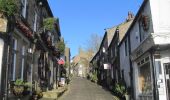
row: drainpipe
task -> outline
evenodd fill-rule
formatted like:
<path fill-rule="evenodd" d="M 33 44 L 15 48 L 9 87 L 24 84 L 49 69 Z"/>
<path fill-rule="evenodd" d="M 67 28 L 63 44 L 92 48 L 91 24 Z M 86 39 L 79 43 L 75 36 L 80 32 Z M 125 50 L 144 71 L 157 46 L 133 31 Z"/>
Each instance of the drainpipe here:
<path fill-rule="evenodd" d="M 151 58 L 152 70 L 153 68 L 152 72 L 153 78 L 153 94 L 154 100 L 159 100 L 159 95 L 157 87 L 157 81 L 156 72 L 156 68 L 154 66 L 154 61 L 153 50 L 150 50 Z"/>
<path fill-rule="evenodd" d="M 4 96 L 5 96 L 4 100 L 7 100 L 8 98 L 8 83 L 9 85 L 8 80 L 8 72 L 10 64 L 9 61 L 9 53 L 10 45 L 9 47 L 10 41 L 7 47 L 7 52 L 6 65 L 6 77 L 5 82 L 6 80 L 5 84 L 6 82 L 5 88 L 5 92 Z"/>

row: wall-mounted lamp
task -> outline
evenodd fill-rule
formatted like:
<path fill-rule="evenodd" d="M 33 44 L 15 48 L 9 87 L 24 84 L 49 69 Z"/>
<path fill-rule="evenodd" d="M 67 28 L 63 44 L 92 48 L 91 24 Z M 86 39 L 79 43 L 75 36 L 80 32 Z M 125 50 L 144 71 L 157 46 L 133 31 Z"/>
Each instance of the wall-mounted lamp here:
<path fill-rule="evenodd" d="M 40 6 L 42 6 L 42 2 L 40 0 L 39 5 Z"/>

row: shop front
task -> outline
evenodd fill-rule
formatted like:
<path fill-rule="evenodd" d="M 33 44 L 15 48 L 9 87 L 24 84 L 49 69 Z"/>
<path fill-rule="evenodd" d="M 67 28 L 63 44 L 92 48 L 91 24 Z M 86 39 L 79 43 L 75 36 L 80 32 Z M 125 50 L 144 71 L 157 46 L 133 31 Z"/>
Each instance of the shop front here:
<path fill-rule="evenodd" d="M 168 47 L 167 46 L 165 50 L 157 51 L 157 54 L 155 56 L 155 66 L 156 72 L 157 84 L 159 96 L 159 100 L 170 100 L 170 48 Z"/>
<path fill-rule="evenodd" d="M 134 69 L 135 69 L 135 77 L 136 75 L 135 81 L 136 79 L 135 83 L 136 87 L 137 87 L 135 91 L 136 91 L 137 94 L 136 95 L 139 100 L 153 100 L 153 82 L 152 67 L 151 57 L 149 53 L 146 53 L 146 54 L 136 60 L 134 63 L 137 63 L 134 65 L 136 65 Z"/>
<path fill-rule="evenodd" d="M 170 100 L 170 60 L 170 49 L 169 45 L 154 45 L 149 48 L 149 49 L 145 51 L 145 48 L 140 48 L 143 46 L 139 46 L 139 47 L 136 52 L 132 53 L 132 60 L 134 72 L 133 74 L 134 78 L 134 82 L 135 88 L 134 87 L 135 95 L 135 99 L 138 100 Z M 140 50 L 140 54 L 139 56 L 139 52 Z"/>

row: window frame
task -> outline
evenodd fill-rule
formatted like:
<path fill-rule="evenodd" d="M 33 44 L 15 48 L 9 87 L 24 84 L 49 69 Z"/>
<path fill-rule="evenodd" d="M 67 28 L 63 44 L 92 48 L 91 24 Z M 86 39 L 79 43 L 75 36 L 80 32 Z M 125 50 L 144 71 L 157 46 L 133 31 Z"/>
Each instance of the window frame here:
<path fill-rule="evenodd" d="M 27 5 L 28 1 L 26 0 L 21 0 L 21 14 L 23 18 L 26 18 L 27 12 Z"/>
<path fill-rule="evenodd" d="M 128 43 L 127 45 L 128 41 L 126 40 L 125 39 L 124 46 L 125 48 L 124 51 L 126 57 L 128 53 Z"/>
<path fill-rule="evenodd" d="M 12 54 L 12 67 L 11 65 L 12 69 L 11 67 L 12 74 L 11 72 L 12 77 L 11 75 L 13 81 L 14 80 L 16 79 L 16 70 L 17 58 L 17 54 L 18 42 L 17 38 L 13 37 L 13 39 L 12 39 L 14 42 L 13 41 L 14 45 L 13 43 Z"/>
<path fill-rule="evenodd" d="M 36 10 L 34 13 L 34 20 L 33 27 L 33 31 L 36 32 L 37 30 L 37 24 L 38 14 Z"/>
<path fill-rule="evenodd" d="M 24 72 L 25 60 L 25 56 L 26 46 L 23 45 L 22 47 L 21 54 L 21 78 L 23 81 L 24 77 Z"/>

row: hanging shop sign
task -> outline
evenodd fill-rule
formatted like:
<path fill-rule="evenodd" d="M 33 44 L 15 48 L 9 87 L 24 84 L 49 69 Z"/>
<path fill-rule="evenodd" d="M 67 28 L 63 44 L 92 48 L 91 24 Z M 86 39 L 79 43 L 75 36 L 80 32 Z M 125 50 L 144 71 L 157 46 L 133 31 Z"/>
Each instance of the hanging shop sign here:
<path fill-rule="evenodd" d="M 142 25 L 142 27 L 144 31 L 148 31 L 150 24 L 150 20 L 148 15 L 142 15 L 140 19 L 140 21 Z"/>
<path fill-rule="evenodd" d="M 0 18 L 0 32 L 6 32 L 7 30 L 7 20 L 3 18 Z"/>
<path fill-rule="evenodd" d="M 111 65 L 107 63 L 105 64 L 104 65 L 104 69 L 111 69 Z"/>
<path fill-rule="evenodd" d="M 60 58 L 58 61 L 59 66 L 60 65 L 64 65 L 65 62 L 64 59 Z"/>

